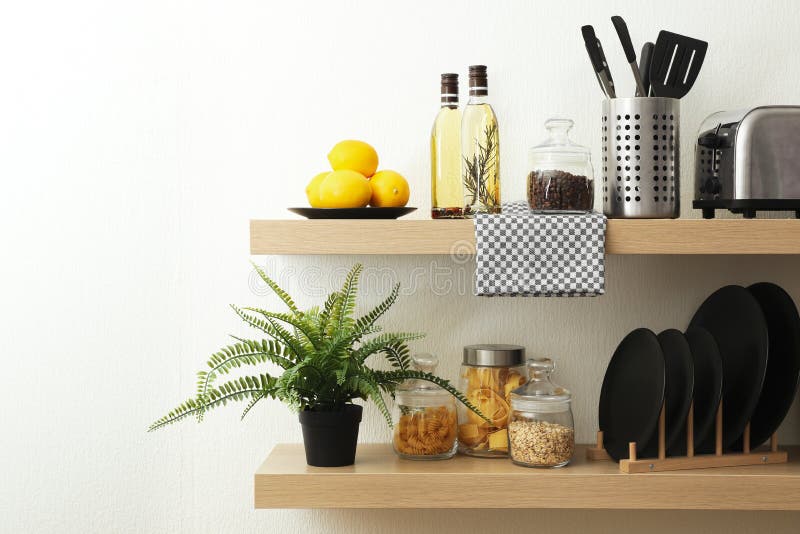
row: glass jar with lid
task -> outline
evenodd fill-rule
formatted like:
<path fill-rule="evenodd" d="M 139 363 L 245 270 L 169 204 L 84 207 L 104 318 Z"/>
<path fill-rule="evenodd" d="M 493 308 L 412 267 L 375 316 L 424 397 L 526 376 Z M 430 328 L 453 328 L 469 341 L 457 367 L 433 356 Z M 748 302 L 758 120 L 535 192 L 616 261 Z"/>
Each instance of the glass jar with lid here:
<path fill-rule="evenodd" d="M 571 408 L 571 395 L 568 390 L 555 384 L 550 380 L 555 365 L 550 358 L 529 360 L 529 382 L 515 390 L 510 394 L 511 412 L 508 430 L 511 460 L 516 464 L 531 467 L 560 467 L 568 464 L 574 452 L 574 423 Z"/>
<path fill-rule="evenodd" d="M 594 178 L 590 150 L 571 141 L 569 137 L 569 131 L 574 124 L 572 120 L 560 118 L 551 118 L 545 122 L 545 127 L 548 131 L 549 137 L 541 144 L 530 149 L 530 171 L 527 177 L 527 194 L 529 204 L 532 210 L 545 213 L 580 213 L 592 211 L 594 202 Z"/>
<path fill-rule="evenodd" d="M 458 405 L 459 415 L 458 438 L 460 452 L 469 455 L 487 457 L 508 457 L 508 438 L 507 429 L 511 407 L 509 403 L 511 391 L 526 383 L 525 364 L 525 348 L 517 345 L 493 344 L 468 346 L 464 348 L 462 365 L 460 370 L 459 387 L 469 401 L 492 422 L 490 423 L 462 405 Z"/>
<path fill-rule="evenodd" d="M 427 381 L 414 379 L 405 381 L 396 389 L 395 396 L 393 448 L 400 457 L 411 459 L 445 459 L 453 457 L 457 449 L 457 415 L 454 396 L 437 385 Z M 439 359 L 429 354 L 418 354 L 413 357 L 413 367 L 417 370 L 434 374 Z"/>

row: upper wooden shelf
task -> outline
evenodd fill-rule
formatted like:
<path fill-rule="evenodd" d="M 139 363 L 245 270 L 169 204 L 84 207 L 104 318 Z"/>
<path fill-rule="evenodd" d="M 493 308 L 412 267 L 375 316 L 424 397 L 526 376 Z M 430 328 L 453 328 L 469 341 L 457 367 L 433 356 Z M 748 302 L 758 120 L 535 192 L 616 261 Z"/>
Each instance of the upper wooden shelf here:
<path fill-rule="evenodd" d="M 470 220 L 401 220 L 250 220 L 251 254 L 257 255 L 418 254 L 475 254 L 474 222 Z M 735 219 L 620 220 L 608 220 L 606 243 L 607 254 L 800 254 L 800 220 L 788 219 L 771 219 L 755 220 Z"/>
<path fill-rule="evenodd" d="M 573 461 L 568 467 L 557 469 L 530 469 L 513 465 L 510 461 L 459 456 L 447 461 L 415 461 L 399 459 L 388 444 L 359 445 L 355 465 L 341 468 L 307 467 L 302 444 L 277 446 L 254 475 L 255 508 L 544 508 L 611 509 L 754 510 L 800 510 L 800 463 L 791 461 L 800 452 L 797 447 L 789 447 L 790 463 L 763 466 L 733 467 L 639 474 L 623 474 L 612 461 L 586 461 L 585 446 L 578 446 Z"/>

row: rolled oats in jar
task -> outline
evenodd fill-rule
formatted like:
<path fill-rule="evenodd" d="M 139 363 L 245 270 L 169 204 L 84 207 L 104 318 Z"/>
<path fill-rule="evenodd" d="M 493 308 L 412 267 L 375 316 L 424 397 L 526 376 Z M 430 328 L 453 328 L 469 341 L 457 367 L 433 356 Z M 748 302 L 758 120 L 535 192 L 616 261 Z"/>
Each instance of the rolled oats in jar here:
<path fill-rule="evenodd" d="M 571 395 L 568 390 L 551 382 L 550 377 L 555 365 L 551 359 L 535 359 L 528 362 L 530 380 L 526 384 L 516 389 L 510 394 L 511 412 L 508 429 L 511 460 L 516 464 L 531 467 L 559 467 L 567 465 L 571 459 L 575 449 L 574 423 L 571 408 Z"/>

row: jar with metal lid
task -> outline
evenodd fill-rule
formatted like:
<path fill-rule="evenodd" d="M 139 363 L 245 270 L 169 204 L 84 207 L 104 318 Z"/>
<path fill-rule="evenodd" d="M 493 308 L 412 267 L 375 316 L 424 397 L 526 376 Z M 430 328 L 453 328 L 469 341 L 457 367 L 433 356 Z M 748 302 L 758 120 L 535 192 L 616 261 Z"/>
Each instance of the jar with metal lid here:
<path fill-rule="evenodd" d="M 396 389 L 395 396 L 393 448 L 400 457 L 411 459 L 445 459 L 453 457 L 457 448 L 457 415 L 454 396 L 437 385 L 427 381 L 412 379 L 404 382 Z M 439 359 L 429 354 L 418 354 L 413 357 L 413 367 L 417 370 L 434 374 Z"/>
<path fill-rule="evenodd" d="M 460 370 L 459 387 L 466 397 L 491 422 L 491 424 L 459 403 L 459 420 L 458 433 L 459 451 L 465 454 L 487 457 L 508 457 L 508 441 L 507 428 L 510 412 L 509 396 L 512 391 L 526 382 L 525 367 L 525 348 L 517 345 L 487 344 L 464 347 L 462 365 Z"/>
<path fill-rule="evenodd" d="M 530 359 L 528 363 L 530 378 L 526 384 L 514 390 L 510 396 L 511 412 L 508 430 L 511 460 L 516 464 L 531 467 L 560 467 L 568 464 L 574 452 L 574 423 L 571 408 L 571 395 L 568 390 L 550 381 L 554 366 L 552 359 Z"/>
<path fill-rule="evenodd" d="M 594 181 L 590 150 L 571 141 L 569 137 L 569 131 L 574 124 L 572 120 L 553 117 L 544 123 L 550 136 L 541 144 L 530 149 L 530 171 L 527 177 L 527 194 L 530 207 L 534 211 L 548 213 L 580 213 L 592 211 L 594 202 Z"/>

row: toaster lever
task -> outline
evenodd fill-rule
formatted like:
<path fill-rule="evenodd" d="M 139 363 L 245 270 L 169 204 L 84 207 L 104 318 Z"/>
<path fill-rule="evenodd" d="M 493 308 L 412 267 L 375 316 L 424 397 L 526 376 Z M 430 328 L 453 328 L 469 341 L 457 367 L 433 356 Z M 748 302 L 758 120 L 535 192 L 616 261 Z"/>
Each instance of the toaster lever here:
<path fill-rule="evenodd" d="M 708 133 L 698 138 L 698 144 L 701 146 L 706 148 L 717 149 L 721 147 L 724 141 L 723 137 L 719 136 L 715 133 Z"/>

